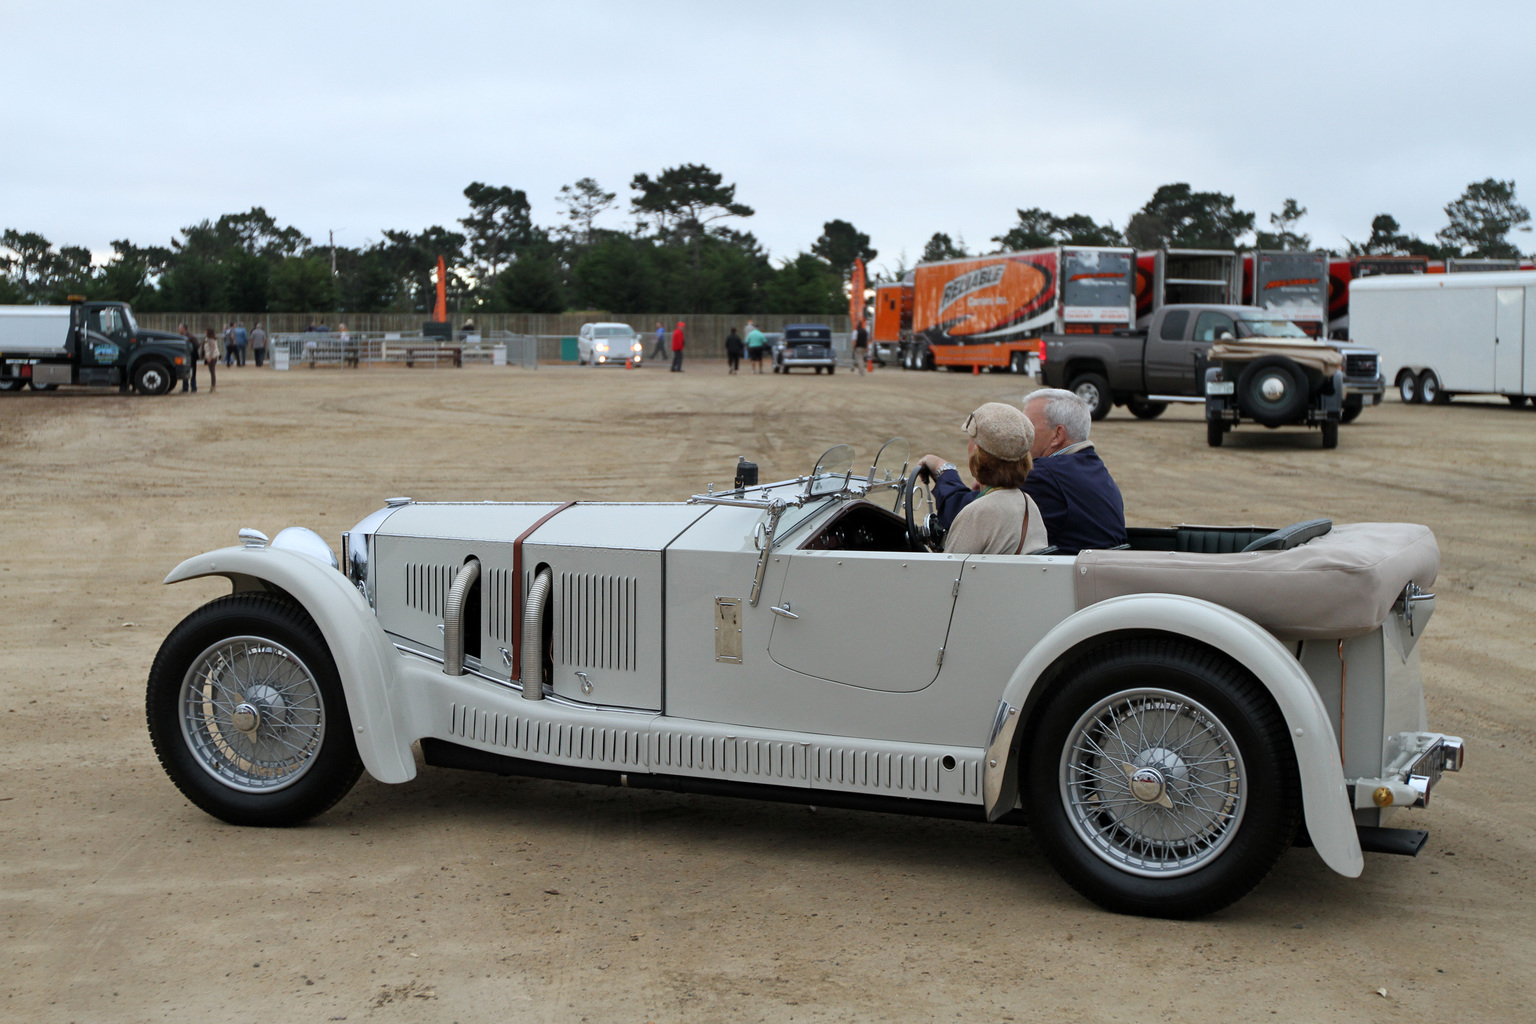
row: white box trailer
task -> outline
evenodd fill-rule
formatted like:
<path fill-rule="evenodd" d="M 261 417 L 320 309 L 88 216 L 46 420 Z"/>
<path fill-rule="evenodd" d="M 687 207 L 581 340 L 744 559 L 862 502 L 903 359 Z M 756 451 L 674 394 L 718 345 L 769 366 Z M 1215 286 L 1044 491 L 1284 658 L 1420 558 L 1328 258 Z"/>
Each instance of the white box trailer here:
<path fill-rule="evenodd" d="M 1404 402 L 1443 404 L 1456 394 L 1503 394 L 1517 406 L 1536 394 L 1536 270 L 1377 277 L 1352 281 L 1350 292 L 1350 339 L 1378 350 L 1386 377 L 1394 381 Z"/>

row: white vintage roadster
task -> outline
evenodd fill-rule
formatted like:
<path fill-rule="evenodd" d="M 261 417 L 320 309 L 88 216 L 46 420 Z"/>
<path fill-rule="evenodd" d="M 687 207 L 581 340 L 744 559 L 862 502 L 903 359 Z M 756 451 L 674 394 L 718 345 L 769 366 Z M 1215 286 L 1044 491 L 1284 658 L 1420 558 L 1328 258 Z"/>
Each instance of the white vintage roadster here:
<path fill-rule="evenodd" d="M 193 611 L 163 642 L 148 679 L 147 714 L 153 743 L 170 778 L 197 807 L 236 825 L 293 826 L 340 801 L 363 769 L 385 783 L 414 777 L 416 742 L 428 764 L 552 778 L 1031 825 L 1053 865 L 1085 896 L 1112 910 L 1177 918 L 1206 914 L 1245 895 L 1292 844 L 1310 844 L 1333 871 L 1358 876 L 1365 851 L 1417 853 L 1426 832 L 1382 827 L 1399 808 L 1424 806 L 1441 774 L 1461 767 L 1462 741 L 1428 731 L 1416 646 L 1431 612 L 1439 550 L 1425 527 L 1402 525 L 1133 529 L 1126 550 L 975 556 L 944 553 L 923 523 L 922 490 L 899 438 L 859 471 L 847 446 L 832 448 L 806 477 L 758 486 L 750 470 L 733 487 L 674 503 L 421 503 L 394 498 L 343 536 L 341 563 L 311 530 L 241 531 L 242 544 L 187 559 L 165 581 L 224 575 L 234 592 Z"/>

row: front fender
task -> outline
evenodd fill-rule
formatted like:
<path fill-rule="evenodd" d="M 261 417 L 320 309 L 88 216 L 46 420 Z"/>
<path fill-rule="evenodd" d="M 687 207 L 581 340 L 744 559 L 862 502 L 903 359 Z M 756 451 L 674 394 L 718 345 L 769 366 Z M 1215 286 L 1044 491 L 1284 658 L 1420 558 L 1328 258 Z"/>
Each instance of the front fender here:
<path fill-rule="evenodd" d="M 1038 642 L 1014 672 L 1004 692 L 983 767 L 983 792 L 988 819 L 995 819 L 1013 808 L 1018 795 L 1018 769 L 1015 740 L 1017 729 L 1040 698 L 1040 678 L 1067 652 L 1094 637 L 1128 630 L 1160 632 L 1189 638 L 1226 653 L 1254 674 L 1274 698 L 1287 724 L 1298 765 L 1306 826 L 1316 849 L 1329 868 L 1349 877 L 1357 877 L 1363 869 L 1363 859 L 1331 720 L 1308 676 L 1294 657 L 1270 634 L 1250 620 L 1224 607 L 1194 598 L 1162 594 L 1136 594 L 1099 602 L 1069 616 Z"/>
<path fill-rule="evenodd" d="M 281 590 L 302 606 L 319 627 L 337 667 L 352 723 L 357 750 L 369 774 L 384 783 L 408 782 L 417 772 L 410 746 L 396 722 L 390 694 L 396 690 L 396 654 L 368 604 L 350 581 L 334 568 L 297 553 L 275 548 L 230 547 L 195 556 L 179 564 L 163 581 L 168 584 L 210 576 L 222 576 L 230 580 L 234 592 L 269 589 L 263 583 Z"/>

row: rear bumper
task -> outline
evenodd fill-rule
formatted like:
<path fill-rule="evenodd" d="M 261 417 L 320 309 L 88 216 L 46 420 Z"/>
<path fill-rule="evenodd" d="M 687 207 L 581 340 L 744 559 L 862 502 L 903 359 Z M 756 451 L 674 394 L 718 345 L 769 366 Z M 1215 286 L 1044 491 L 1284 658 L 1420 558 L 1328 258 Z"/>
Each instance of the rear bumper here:
<path fill-rule="evenodd" d="M 1460 771 L 1464 760 L 1464 742 L 1461 738 L 1435 733 L 1406 733 L 1398 736 L 1398 753 L 1394 760 L 1395 768 L 1378 778 L 1358 778 L 1347 783 L 1354 808 L 1358 810 L 1393 807 L 1427 807 L 1433 789 L 1445 773 Z"/>

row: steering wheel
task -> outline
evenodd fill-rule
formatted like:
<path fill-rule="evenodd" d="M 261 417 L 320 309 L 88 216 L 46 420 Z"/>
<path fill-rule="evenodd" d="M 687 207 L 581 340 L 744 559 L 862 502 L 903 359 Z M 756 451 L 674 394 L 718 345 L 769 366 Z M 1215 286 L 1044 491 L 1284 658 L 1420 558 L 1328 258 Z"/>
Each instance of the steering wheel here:
<path fill-rule="evenodd" d="M 903 492 L 904 514 L 909 547 L 913 551 L 942 552 L 944 529 L 937 514 L 932 491 L 932 478 L 926 467 L 920 463 L 912 471 L 907 479 Z M 917 496 L 918 482 L 920 477 L 930 483 L 923 490 L 923 499 Z M 925 499 L 928 507 L 926 515 L 916 511 L 916 506 Z"/>

